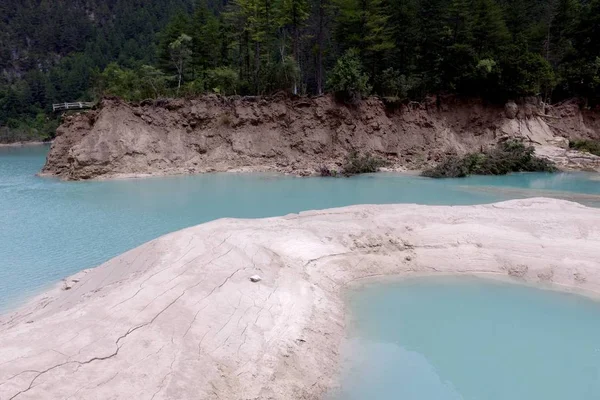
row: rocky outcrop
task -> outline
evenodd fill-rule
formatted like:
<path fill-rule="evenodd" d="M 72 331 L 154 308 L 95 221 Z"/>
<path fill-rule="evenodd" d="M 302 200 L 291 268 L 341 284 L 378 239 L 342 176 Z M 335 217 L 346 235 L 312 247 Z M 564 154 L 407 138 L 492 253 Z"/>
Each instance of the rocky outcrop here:
<path fill-rule="evenodd" d="M 68 117 L 58 130 L 42 174 L 75 180 L 103 177 L 151 175 L 236 170 L 274 171 L 304 175 L 314 173 L 320 166 L 339 167 L 349 151 L 356 150 L 373 153 L 388 160 L 392 169 L 419 169 L 439 162 L 446 154 L 466 152 L 513 138 L 530 142 L 536 145 L 556 147 L 557 139 L 588 137 L 600 138 L 600 124 L 593 113 L 583 114 L 574 102 L 549 108 L 535 99 L 526 100 L 522 104 L 510 103 L 503 107 L 486 105 L 479 101 L 449 97 L 437 102 L 412 103 L 398 107 L 387 106 L 378 98 L 370 98 L 355 107 L 341 105 L 328 96 L 313 98 L 229 98 L 207 96 L 190 100 L 179 99 L 148 101 L 133 106 L 114 99 L 105 99 L 97 110 Z"/>
<path fill-rule="evenodd" d="M 221 220 L 183 230 L 149 242 L 102 265 L 66 280 L 69 285 L 41 295 L 37 300 L 0 320 L 0 399 L 178 399 L 322 399 L 337 382 L 340 343 L 345 334 L 345 307 L 342 299 L 345 289 L 365 278 L 438 274 L 476 274 L 584 292 L 600 293 L 600 211 L 569 202 L 547 199 L 527 199 L 482 206 L 436 207 L 409 205 L 358 206 L 259 220 Z"/>

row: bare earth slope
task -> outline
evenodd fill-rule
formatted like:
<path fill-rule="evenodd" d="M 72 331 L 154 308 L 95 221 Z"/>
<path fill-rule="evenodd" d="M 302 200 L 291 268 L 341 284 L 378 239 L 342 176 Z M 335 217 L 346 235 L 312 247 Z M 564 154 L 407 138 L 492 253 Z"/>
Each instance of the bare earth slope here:
<path fill-rule="evenodd" d="M 313 173 L 321 166 L 339 167 L 349 151 L 371 152 L 389 160 L 393 169 L 417 169 L 436 163 L 447 153 L 472 151 L 511 138 L 518 138 L 537 145 L 564 168 L 589 169 L 600 168 L 600 157 L 565 151 L 565 138 L 600 137 L 600 122 L 594 113 L 582 113 L 575 103 L 567 103 L 549 108 L 533 101 L 519 106 L 511 102 L 505 107 L 486 106 L 477 100 L 463 101 L 452 98 L 445 99 L 439 107 L 433 102 L 404 106 L 394 110 L 387 108 L 378 98 L 369 98 L 354 108 L 339 104 L 328 96 L 313 98 L 288 99 L 224 98 L 213 95 L 191 100 L 165 100 L 144 102 L 138 105 L 130 105 L 115 99 L 104 99 L 98 110 L 69 117 L 58 130 L 42 174 L 75 180 L 82 179 L 238 170 L 274 171 L 304 175 Z"/>
<path fill-rule="evenodd" d="M 600 211 L 569 202 L 546 199 L 528 199 L 481 206 L 457 207 L 435 207 L 408 205 L 362 206 L 312 212 L 260 220 L 221 220 L 166 235 L 68 280 L 63 288 L 48 292 L 27 306 L 0 319 L 0 399 L 320 399 L 337 381 L 338 347 L 344 335 L 345 317 L 341 295 L 346 287 L 366 278 L 436 273 L 483 274 L 539 284 L 565 285 L 579 291 L 600 291 Z M 263 280 L 253 284 L 249 278 L 257 273 Z"/>

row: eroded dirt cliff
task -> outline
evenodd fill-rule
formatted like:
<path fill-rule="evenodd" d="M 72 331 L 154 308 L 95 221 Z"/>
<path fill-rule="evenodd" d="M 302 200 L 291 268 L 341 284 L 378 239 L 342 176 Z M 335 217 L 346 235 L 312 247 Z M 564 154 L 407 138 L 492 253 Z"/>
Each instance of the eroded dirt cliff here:
<path fill-rule="evenodd" d="M 600 113 L 581 110 L 575 101 L 550 107 L 532 100 L 519 105 L 511 102 L 504 107 L 486 105 L 480 101 L 451 98 L 421 103 L 413 103 L 392 109 L 376 98 L 370 98 L 355 107 L 339 104 L 330 96 L 291 99 L 282 97 L 270 99 L 207 97 L 189 100 L 180 99 L 148 101 L 133 105 L 114 99 L 103 99 L 97 110 L 68 117 L 59 128 L 42 173 L 72 180 L 84 179 L 236 170 L 273 171 L 303 175 L 312 174 L 321 166 L 339 167 L 348 153 L 353 150 L 373 153 L 388 160 L 392 169 L 418 169 L 434 164 L 450 153 L 462 153 L 512 138 L 524 140 L 539 147 L 540 153 L 556 159 L 563 168 L 592 169 L 600 168 L 600 158 L 567 151 L 568 139 L 583 138 L 600 139 Z"/>

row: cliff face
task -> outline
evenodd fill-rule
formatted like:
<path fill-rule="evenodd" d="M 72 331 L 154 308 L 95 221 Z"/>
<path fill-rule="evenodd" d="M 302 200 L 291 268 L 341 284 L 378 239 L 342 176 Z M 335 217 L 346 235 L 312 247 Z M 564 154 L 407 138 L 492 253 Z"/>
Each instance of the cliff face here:
<path fill-rule="evenodd" d="M 595 113 L 582 113 L 576 103 L 566 103 L 552 108 L 530 102 L 520 106 L 510 102 L 506 107 L 486 106 L 480 102 L 452 99 L 408 105 L 392 110 L 374 97 L 355 107 L 341 105 L 328 96 L 308 99 L 287 99 L 225 98 L 209 96 L 204 98 L 149 101 L 136 105 L 129 105 L 115 99 L 105 99 L 95 111 L 68 117 L 58 131 L 42 173 L 72 180 L 119 176 L 171 174 L 234 170 L 276 171 L 304 175 L 312 173 L 321 165 L 339 166 L 348 152 L 354 150 L 373 153 L 388 160 L 394 169 L 416 169 L 439 162 L 446 153 L 461 153 L 512 138 L 522 139 L 539 146 L 548 153 L 557 152 L 566 157 L 561 163 L 566 167 L 585 168 L 600 167 L 600 158 L 585 161 L 583 165 L 573 165 L 564 149 L 568 138 L 600 138 L 600 117 Z"/>

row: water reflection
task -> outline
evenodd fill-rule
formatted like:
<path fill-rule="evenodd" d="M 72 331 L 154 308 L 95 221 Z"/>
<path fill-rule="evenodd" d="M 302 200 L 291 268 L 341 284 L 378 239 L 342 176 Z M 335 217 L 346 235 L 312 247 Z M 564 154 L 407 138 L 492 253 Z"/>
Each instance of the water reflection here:
<path fill-rule="evenodd" d="M 348 329 L 349 339 L 342 349 L 344 355 L 341 392 L 331 396 L 332 400 L 375 399 L 433 400 L 443 399 L 490 400 L 516 399 L 521 400 L 597 400 L 600 389 L 600 303 L 580 296 L 464 277 L 416 278 L 387 285 L 373 285 L 350 293 L 348 303 L 353 318 Z"/>
<path fill-rule="evenodd" d="M 456 391 L 451 382 L 444 382 L 437 373 L 435 367 L 420 353 L 408 350 L 397 344 L 393 343 L 375 342 L 363 339 L 350 339 L 343 345 L 342 353 L 349 355 L 344 364 L 342 374 L 343 378 L 341 391 L 331 395 L 330 400 L 362 400 L 366 399 L 391 400 L 421 400 L 425 399 L 448 400 L 463 400 L 462 396 Z"/>

